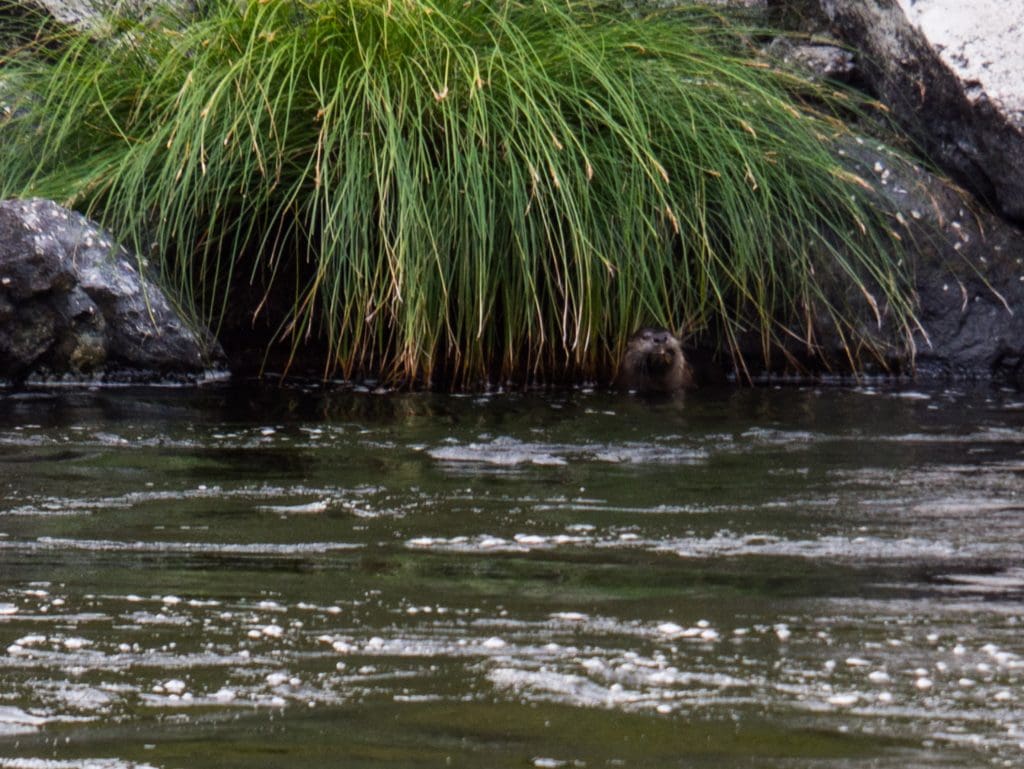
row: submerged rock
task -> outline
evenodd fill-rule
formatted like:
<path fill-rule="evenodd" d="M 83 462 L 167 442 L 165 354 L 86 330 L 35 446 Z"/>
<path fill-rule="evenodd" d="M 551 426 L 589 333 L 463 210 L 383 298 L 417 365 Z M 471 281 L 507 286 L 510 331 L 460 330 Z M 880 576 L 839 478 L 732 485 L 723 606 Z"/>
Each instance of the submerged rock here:
<path fill-rule="evenodd" d="M 1024 81 L 1020 74 L 1024 69 L 1024 3 L 997 0 L 976 0 L 967 4 L 961 0 L 819 0 L 838 34 L 861 52 L 859 67 L 873 90 L 936 162 L 1009 218 L 1024 222 Z"/>
<path fill-rule="evenodd" d="M 161 290 L 139 274 L 137 259 L 115 243 L 109 234 L 79 214 L 44 199 L 0 201 L 0 380 L 17 382 L 32 376 L 91 378 L 100 376 L 148 380 L 171 375 L 199 375 L 210 367 L 222 354 L 207 332 L 197 333 L 186 325 Z"/>

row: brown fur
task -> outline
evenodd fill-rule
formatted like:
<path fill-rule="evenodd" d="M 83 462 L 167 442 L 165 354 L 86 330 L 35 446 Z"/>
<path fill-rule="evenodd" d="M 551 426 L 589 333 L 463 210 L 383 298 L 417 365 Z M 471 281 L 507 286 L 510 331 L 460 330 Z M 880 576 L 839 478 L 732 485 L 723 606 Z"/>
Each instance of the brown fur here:
<path fill-rule="evenodd" d="M 680 341 L 670 332 L 664 328 L 644 327 L 635 332 L 629 340 L 619 368 L 616 384 L 619 388 L 645 393 L 670 393 L 695 386 L 694 374 L 684 355 Z"/>

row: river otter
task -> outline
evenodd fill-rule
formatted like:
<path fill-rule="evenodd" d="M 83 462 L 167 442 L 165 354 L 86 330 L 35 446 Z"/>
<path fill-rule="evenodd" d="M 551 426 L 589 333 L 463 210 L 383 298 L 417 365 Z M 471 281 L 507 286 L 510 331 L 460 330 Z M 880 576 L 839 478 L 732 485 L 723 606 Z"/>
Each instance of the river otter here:
<path fill-rule="evenodd" d="M 695 383 L 693 371 L 684 357 L 680 341 L 669 331 L 663 328 L 645 327 L 636 331 L 629 340 L 615 381 L 618 387 L 643 393 L 662 394 L 672 393 L 684 388 L 694 387 Z"/>

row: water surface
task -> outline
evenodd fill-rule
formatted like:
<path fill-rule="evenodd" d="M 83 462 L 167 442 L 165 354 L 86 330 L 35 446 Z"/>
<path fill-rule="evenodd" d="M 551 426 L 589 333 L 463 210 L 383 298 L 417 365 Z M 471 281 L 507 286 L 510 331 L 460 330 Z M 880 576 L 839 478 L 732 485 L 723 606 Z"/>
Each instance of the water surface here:
<path fill-rule="evenodd" d="M 110 769 L 345 766 L 350 767 L 1024 767 L 1024 398 L 1004 391 L 886 391 L 864 388 L 708 390 L 664 403 L 590 392 L 476 397 L 268 389 L 42 391 L 0 394 L 0 769 Z"/>

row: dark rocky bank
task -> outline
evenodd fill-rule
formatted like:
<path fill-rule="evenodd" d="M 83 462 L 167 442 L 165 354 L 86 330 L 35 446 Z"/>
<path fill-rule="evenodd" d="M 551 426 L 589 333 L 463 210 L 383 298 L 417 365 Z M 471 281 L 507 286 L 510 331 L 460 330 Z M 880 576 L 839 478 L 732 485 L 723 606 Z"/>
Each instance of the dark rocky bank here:
<path fill-rule="evenodd" d="M 771 23 L 798 31 L 767 46 L 770 55 L 825 76 L 856 84 L 880 99 L 915 146 L 922 148 L 931 168 L 868 137 L 836 147 L 849 169 L 870 184 L 908 248 L 921 323 L 908 340 L 885 322 L 868 331 L 884 354 L 867 367 L 929 379 L 995 380 L 1024 386 L 1024 118 L 1024 53 L 1018 37 L 1024 26 L 1024 6 L 981 0 L 966 10 L 953 0 L 725 0 Z M 112 237 L 82 217 L 44 200 L 0 203 L 0 380 L 11 382 L 50 377 L 90 380 L 117 377 L 156 379 L 167 376 L 199 377 L 220 359 L 220 350 L 205 331 L 190 330 L 161 292 L 138 273 L 139 260 L 114 244 Z M 850 372 L 850 359 L 840 340 L 823 328 L 812 355 L 796 349 L 791 360 L 763 361 L 760 342 L 751 339 L 742 352 L 748 372 L 792 370 L 793 361 L 824 365 L 835 373 Z M 96 18 L 88 4 L 67 0 L 22 0 L 23 12 L 0 17 L 0 42 L 25 33 L 25 18 L 48 13 L 54 22 L 89 29 Z M 262 360 L 252 344 L 268 340 L 273 327 L 254 328 L 247 313 L 229 317 L 225 338 L 232 369 L 252 374 Z M 127 12 L 145 15 L 152 3 L 124 3 Z"/>

